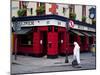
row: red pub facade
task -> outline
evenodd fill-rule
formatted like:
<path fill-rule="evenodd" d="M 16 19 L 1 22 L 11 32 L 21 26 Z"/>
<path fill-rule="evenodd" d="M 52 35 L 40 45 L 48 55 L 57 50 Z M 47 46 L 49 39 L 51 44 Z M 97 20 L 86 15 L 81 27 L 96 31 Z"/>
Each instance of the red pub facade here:
<path fill-rule="evenodd" d="M 72 19 L 68 19 L 68 18 L 56 15 L 42 15 L 40 16 L 32 16 L 18 17 L 12 18 L 12 22 L 14 26 L 15 25 L 22 27 L 16 32 L 14 32 L 14 46 L 16 45 L 15 40 L 17 37 L 17 53 L 30 54 L 34 56 L 40 57 L 41 56 L 47 55 L 48 58 L 57 58 L 59 54 L 60 55 L 66 55 L 66 53 L 68 54 L 72 54 L 74 45 L 73 44 L 74 40 L 75 41 L 79 43 L 81 52 L 91 51 L 90 50 L 90 45 L 95 43 L 95 39 L 96 37 L 95 32 L 96 34 L 95 29 L 96 29 L 95 25 L 90 25 L 90 24 L 75 20 L 72 20 L 74 23 L 72 27 L 69 26 L 69 21 Z M 15 47 L 13 47 L 14 49 L 12 50 L 15 50 Z"/>

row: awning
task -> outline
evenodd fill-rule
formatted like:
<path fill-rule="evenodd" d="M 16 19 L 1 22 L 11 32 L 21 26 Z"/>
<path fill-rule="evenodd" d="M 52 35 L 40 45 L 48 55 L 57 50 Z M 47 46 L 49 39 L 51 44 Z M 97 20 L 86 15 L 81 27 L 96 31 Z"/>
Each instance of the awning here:
<path fill-rule="evenodd" d="M 16 34 L 21 35 L 22 34 L 26 34 L 32 30 L 32 28 L 22 28 L 22 29 L 16 32 Z"/>
<path fill-rule="evenodd" d="M 81 32 L 84 34 L 88 36 L 92 36 L 90 33 L 86 32 Z"/>
<path fill-rule="evenodd" d="M 71 30 L 72 32 L 78 35 L 83 36 L 85 35 L 81 33 L 80 32 L 75 30 Z"/>
<path fill-rule="evenodd" d="M 94 33 L 89 33 L 93 36 L 96 36 L 96 34 Z"/>

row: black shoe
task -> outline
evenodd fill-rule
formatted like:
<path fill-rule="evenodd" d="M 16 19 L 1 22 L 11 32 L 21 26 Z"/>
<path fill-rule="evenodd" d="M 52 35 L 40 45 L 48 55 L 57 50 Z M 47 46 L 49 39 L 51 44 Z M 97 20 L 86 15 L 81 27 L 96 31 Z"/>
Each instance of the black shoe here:
<path fill-rule="evenodd" d="M 77 68 L 83 68 L 79 65 L 75 65 L 72 67 Z"/>

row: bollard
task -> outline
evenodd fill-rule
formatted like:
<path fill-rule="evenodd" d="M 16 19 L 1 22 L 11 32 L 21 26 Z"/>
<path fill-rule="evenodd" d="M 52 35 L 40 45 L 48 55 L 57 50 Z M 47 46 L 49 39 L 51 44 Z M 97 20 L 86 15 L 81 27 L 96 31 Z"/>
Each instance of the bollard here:
<path fill-rule="evenodd" d="M 68 55 L 66 53 L 65 62 L 65 63 L 69 63 L 68 59 Z"/>

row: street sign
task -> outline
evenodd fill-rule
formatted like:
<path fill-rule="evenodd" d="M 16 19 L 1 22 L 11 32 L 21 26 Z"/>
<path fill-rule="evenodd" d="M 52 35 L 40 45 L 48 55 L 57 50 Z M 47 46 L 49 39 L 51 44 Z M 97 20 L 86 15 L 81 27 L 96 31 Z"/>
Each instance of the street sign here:
<path fill-rule="evenodd" d="M 74 28 L 74 21 L 70 20 L 69 23 L 69 27 Z"/>

